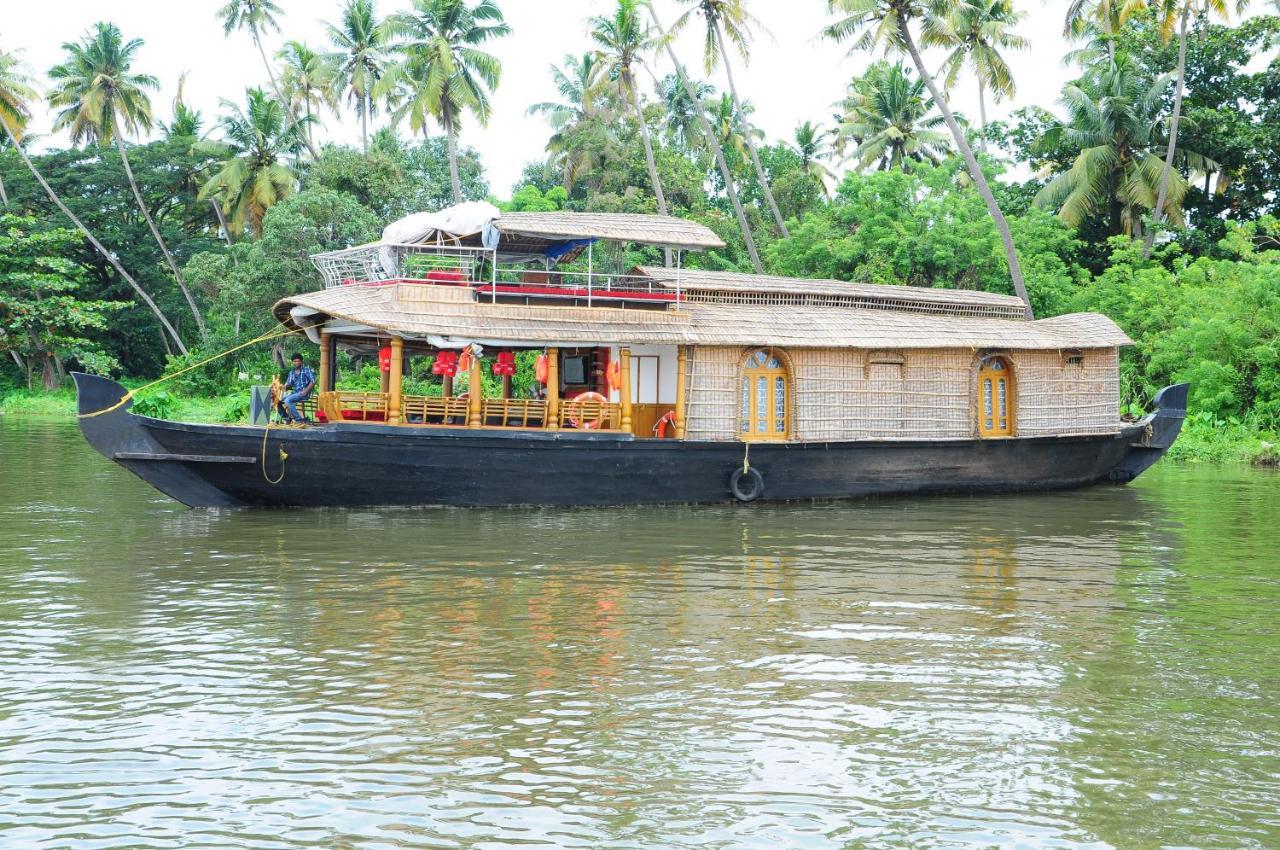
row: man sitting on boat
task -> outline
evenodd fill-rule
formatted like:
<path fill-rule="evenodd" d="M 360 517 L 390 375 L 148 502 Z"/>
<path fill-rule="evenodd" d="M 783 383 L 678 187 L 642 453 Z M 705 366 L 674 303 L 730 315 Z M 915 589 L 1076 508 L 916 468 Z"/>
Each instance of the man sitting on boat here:
<path fill-rule="evenodd" d="M 313 393 L 317 379 L 315 371 L 306 365 L 302 353 L 294 353 L 291 359 L 293 367 L 284 385 L 286 391 L 277 406 L 280 416 L 290 424 L 309 421 L 298 409 L 297 404 L 308 400 Z"/>

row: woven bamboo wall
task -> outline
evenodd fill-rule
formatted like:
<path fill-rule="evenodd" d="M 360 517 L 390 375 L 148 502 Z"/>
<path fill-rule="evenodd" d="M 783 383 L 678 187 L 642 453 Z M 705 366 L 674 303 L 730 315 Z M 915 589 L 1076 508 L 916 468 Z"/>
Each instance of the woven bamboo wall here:
<path fill-rule="evenodd" d="M 896 351 L 793 349 L 787 351 L 793 372 L 793 440 L 830 441 L 878 439 L 963 439 L 975 436 L 976 368 L 980 352 L 963 349 L 923 349 Z M 1016 389 L 1016 435 L 1023 436 L 1114 432 L 1119 425 L 1118 350 L 1092 349 L 1080 353 L 1083 363 L 1069 363 L 1067 353 L 1055 351 L 1011 351 L 1004 355 L 1012 362 Z M 689 366 L 688 436 L 693 439 L 737 440 L 742 401 L 741 370 L 747 349 L 699 347 L 692 349 Z"/>

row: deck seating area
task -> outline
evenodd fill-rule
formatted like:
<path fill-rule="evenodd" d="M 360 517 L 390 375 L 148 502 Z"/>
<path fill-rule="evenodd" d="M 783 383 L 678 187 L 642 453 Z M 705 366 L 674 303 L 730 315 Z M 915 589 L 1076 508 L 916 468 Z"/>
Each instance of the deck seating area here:
<path fill-rule="evenodd" d="M 332 391 L 319 394 L 315 407 L 323 422 L 387 422 L 390 399 L 388 394 L 373 392 Z M 472 411 L 469 398 L 465 395 L 450 397 L 404 396 L 400 406 L 400 424 L 421 427 L 469 427 Z M 547 399 L 487 398 L 481 401 L 478 428 L 545 429 L 549 420 Z M 558 427 L 565 430 L 585 430 L 622 431 L 622 405 L 590 399 L 581 400 L 569 399 L 560 402 L 555 418 Z"/>

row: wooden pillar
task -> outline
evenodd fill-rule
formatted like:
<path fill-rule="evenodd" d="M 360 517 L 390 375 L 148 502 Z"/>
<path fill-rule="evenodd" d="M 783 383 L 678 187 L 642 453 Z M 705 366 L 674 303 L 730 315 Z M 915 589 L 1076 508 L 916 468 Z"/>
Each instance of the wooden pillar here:
<path fill-rule="evenodd" d="M 391 342 L 392 355 L 389 374 L 385 373 L 388 379 L 388 399 L 387 422 L 393 425 L 400 424 L 402 417 L 401 408 L 404 353 L 403 344 L 403 339 L 399 337 L 392 337 Z"/>
<path fill-rule="evenodd" d="M 453 397 L 454 391 L 454 377 L 445 374 L 442 378 L 442 394 L 444 398 L 449 398 Z"/>
<path fill-rule="evenodd" d="M 550 430 L 559 430 L 559 348 L 549 348 L 547 352 L 548 364 L 548 377 L 546 390 L 547 416 L 546 427 Z"/>
<path fill-rule="evenodd" d="M 472 355 L 471 360 L 471 366 L 469 374 L 468 427 L 479 428 L 482 424 L 482 395 L 483 391 L 482 376 L 482 363 L 479 357 Z"/>
<path fill-rule="evenodd" d="M 682 440 L 686 433 L 687 384 L 688 350 L 687 346 L 678 346 L 675 410 L 675 437 Z"/>
<path fill-rule="evenodd" d="M 326 333 L 327 341 L 323 346 L 324 356 L 328 361 L 329 366 L 328 375 L 328 383 L 321 386 L 326 393 L 335 391 L 338 378 L 338 337 Z"/>
<path fill-rule="evenodd" d="M 330 337 L 327 331 L 321 330 L 319 335 L 320 343 L 319 371 L 317 381 L 318 393 L 330 392 L 331 368 L 332 370 Z"/>
<path fill-rule="evenodd" d="M 621 430 L 625 432 L 632 432 L 631 367 L 631 355 L 629 347 L 621 347 L 620 352 L 620 385 L 621 407 Z"/>
<path fill-rule="evenodd" d="M 512 376 L 504 374 L 501 379 L 502 389 L 502 397 L 504 400 L 512 398 Z"/>

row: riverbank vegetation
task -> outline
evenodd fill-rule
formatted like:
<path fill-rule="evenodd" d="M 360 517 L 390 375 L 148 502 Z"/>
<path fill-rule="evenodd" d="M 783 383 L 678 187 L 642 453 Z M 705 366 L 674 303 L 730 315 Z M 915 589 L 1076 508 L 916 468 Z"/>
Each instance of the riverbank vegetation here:
<path fill-rule="evenodd" d="M 988 123 L 985 106 L 1015 93 L 1009 51 L 1037 48 L 1017 33 L 1023 15 L 1011 0 L 942 0 L 924 5 L 881 0 L 830 0 L 831 25 L 821 33 L 868 57 L 863 71 L 832 85 L 835 116 L 797 115 L 791 137 L 770 140 L 754 124 L 751 94 L 732 79 L 766 29 L 748 0 L 683 0 L 673 30 L 698 30 L 703 53 L 681 57 L 652 9 L 638 0 L 624 0 L 588 23 L 581 50 L 548 68 L 559 98 L 529 106 L 531 128 L 549 126 L 545 160 L 529 163 L 515 187 L 491 187 L 483 160 L 458 134 L 487 122 L 503 69 L 493 47 L 516 38 L 494 0 L 403 0 L 382 11 L 370 0 L 334 3 L 326 44 L 299 43 L 270 1 L 232 0 L 208 26 L 256 43 L 264 61 L 262 86 L 227 94 L 218 115 L 203 114 L 179 97 L 157 105 L 139 42 L 106 21 L 65 44 L 65 62 L 39 73 L 23 64 L 20 45 L 0 44 L 0 409 L 9 414 L 69 410 L 68 369 L 110 374 L 137 385 L 271 330 L 270 306 L 281 296 L 321 286 L 307 255 L 376 239 L 388 220 L 463 200 L 490 199 L 504 209 L 666 212 L 702 221 L 723 237 L 729 247 L 689 259 L 709 268 L 1023 294 L 1037 317 L 1090 309 L 1112 316 L 1135 341 L 1122 360 L 1122 406 L 1135 414 L 1164 383 L 1192 381 L 1191 417 L 1176 456 L 1230 460 L 1260 453 L 1280 428 L 1280 20 L 1271 14 L 1228 21 L 1215 4 L 1071 3 L 1073 81 L 1044 102 Z M 252 347 L 165 385 L 148 398 L 154 412 L 213 420 L 242 417 L 249 386 L 281 367 L 290 339 Z M 361 144 L 347 147 L 326 140 L 326 123 L 341 111 L 359 120 Z M 954 115 L 946 95 L 960 85 L 979 90 L 979 115 Z M 36 110 L 50 110 L 60 135 L 36 141 L 26 131 Z M 613 262 L 663 262 L 661 252 L 638 251 Z M 351 363 L 343 381 L 360 383 L 364 364 Z"/>

